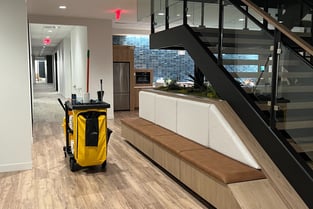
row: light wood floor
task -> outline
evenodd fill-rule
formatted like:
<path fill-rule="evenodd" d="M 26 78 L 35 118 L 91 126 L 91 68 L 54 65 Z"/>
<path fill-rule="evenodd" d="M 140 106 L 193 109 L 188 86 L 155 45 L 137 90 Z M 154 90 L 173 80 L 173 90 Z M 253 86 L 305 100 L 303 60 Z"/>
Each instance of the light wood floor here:
<path fill-rule="evenodd" d="M 105 171 L 95 169 L 83 170 L 74 173 L 70 171 L 68 163 L 68 158 L 64 159 L 63 148 L 65 141 L 61 124 L 64 114 L 63 110 L 56 100 L 60 96 L 54 92 L 52 87 L 48 87 L 42 84 L 37 84 L 34 88 L 35 92 L 34 99 L 34 118 L 33 135 L 34 139 L 32 151 L 33 155 L 33 169 L 26 171 L 4 173 L 0 173 L 0 209 L 54 209 L 65 208 L 74 209 L 78 208 L 83 209 L 118 209 L 122 208 L 137 209 L 189 209 L 207 208 L 135 150 L 120 136 L 120 123 L 119 119 L 123 117 L 136 116 L 137 112 L 119 112 L 115 114 L 115 120 L 108 120 L 108 126 L 114 131 L 109 142 L 108 155 L 108 163 Z"/>

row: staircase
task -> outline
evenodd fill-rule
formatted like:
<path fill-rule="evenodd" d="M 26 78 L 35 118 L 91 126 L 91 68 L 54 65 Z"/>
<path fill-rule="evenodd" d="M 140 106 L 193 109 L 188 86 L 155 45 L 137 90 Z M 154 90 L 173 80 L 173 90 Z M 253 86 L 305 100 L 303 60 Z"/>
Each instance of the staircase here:
<path fill-rule="evenodd" d="M 278 100 L 276 106 L 277 110 L 276 117 L 277 122 L 276 127 L 286 137 L 287 141 L 291 143 L 295 150 L 300 153 L 309 165 L 312 166 L 313 154 L 313 71 L 311 66 L 305 62 L 301 64 L 302 60 L 298 55 L 284 46 L 282 50 L 283 52 L 280 58 L 281 65 L 280 66 L 278 89 Z M 232 29 L 225 29 L 223 35 L 223 65 L 231 74 L 254 99 L 257 106 L 267 115 L 270 110 L 271 79 L 272 73 L 268 71 L 272 64 L 268 57 L 271 52 L 269 50 L 273 42 L 264 31 L 236 30 Z M 202 42 L 209 48 L 212 53 L 217 54 L 217 48 L 219 33 L 218 29 L 210 28 L 193 28 L 193 29 Z M 244 69 L 245 66 L 252 70 L 243 72 L 237 70 Z M 258 85 L 255 86 L 258 79 L 259 79 Z M 264 66 L 266 62 L 268 66 Z"/>
<path fill-rule="evenodd" d="M 309 0 L 275 0 L 271 1 L 267 0 L 263 1 L 257 0 L 252 0 L 252 2 L 260 7 L 265 8 L 268 13 L 278 21 L 284 25 L 289 29 L 302 38 L 307 42 L 313 46 L 313 15 L 312 17 L 313 9 L 313 2 Z M 312 62 L 312 57 L 304 51 L 299 47 L 291 42 L 288 43 L 291 47 Z"/>
<path fill-rule="evenodd" d="M 160 17 L 153 16 L 152 21 L 158 32 L 150 34 L 150 48 L 167 49 L 186 49 L 222 99 L 227 100 L 272 159 L 309 208 L 313 208 L 313 120 L 313 67 L 311 60 L 313 50 L 309 52 L 289 38 L 288 31 L 279 31 L 275 25 L 280 23 L 275 21 L 274 26 L 269 24 L 256 12 L 251 9 L 249 5 L 243 5 L 244 1 L 230 0 L 219 6 L 218 1 L 211 0 L 207 1 L 169 1 L 167 6 L 165 23 L 160 22 Z M 311 25 L 307 20 L 311 18 L 311 7 L 295 4 L 296 1 L 287 0 L 282 11 L 274 7 L 275 3 L 268 3 L 266 7 L 273 14 L 278 13 L 276 19 L 282 20 L 286 26 L 293 31 L 293 35 L 297 34 L 306 37 L 311 37 Z M 293 8 L 300 8 L 301 13 L 299 18 L 290 18 Z M 185 12 L 182 19 L 177 18 L 179 8 L 181 13 Z M 254 2 L 265 8 L 263 1 Z M 300 26 L 304 28 L 302 32 L 295 28 Z M 154 14 L 160 12 L 155 7 Z M 229 13 L 234 18 L 229 18 Z M 215 19 L 212 14 L 216 14 Z"/>
<path fill-rule="evenodd" d="M 278 96 L 276 96 L 282 100 L 278 100 L 276 106 L 277 110 L 276 119 L 277 120 L 276 127 L 297 152 L 302 156 L 310 167 L 313 168 L 313 125 L 312 121 L 313 117 L 313 106 L 312 102 L 313 90 L 313 74 L 311 60 L 312 55 L 308 54 L 299 46 L 283 36 L 283 42 L 286 44 L 282 46 L 282 53 L 279 60 L 281 64 L 279 65 L 280 71 L 278 75 L 279 82 L 277 90 Z M 296 34 L 306 40 L 312 45 L 312 11 L 313 5 L 306 3 L 306 1 L 283 0 L 278 6 L 276 15 L 282 23 Z M 264 96 L 270 94 L 271 89 L 265 87 L 265 85 L 270 83 L 265 82 L 258 87 Z M 257 101 L 259 108 L 264 111 L 268 111 L 270 107 Z M 262 81 L 268 81 L 268 75 L 263 74 Z M 298 58 L 299 55 L 305 59 Z M 279 10 L 283 10 L 283 12 L 279 12 Z"/>

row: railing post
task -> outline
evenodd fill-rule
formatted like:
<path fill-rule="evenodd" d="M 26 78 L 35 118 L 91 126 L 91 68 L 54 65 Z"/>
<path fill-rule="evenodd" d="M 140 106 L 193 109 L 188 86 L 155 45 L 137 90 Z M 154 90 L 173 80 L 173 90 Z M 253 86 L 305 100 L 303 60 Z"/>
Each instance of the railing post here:
<path fill-rule="evenodd" d="M 223 46 L 223 35 L 224 19 L 224 2 L 223 0 L 219 0 L 219 31 L 218 48 L 218 64 L 221 65 L 223 64 L 222 52 Z"/>
<path fill-rule="evenodd" d="M 270 127 L 273 129 L 277 128 L 276 127 L 276 111 L 277 99 L 278 79 L 279 59 L 281 51 L 280 44 L 281 37 L 281 33 L 279 30 L 275 29 L 274 36 L 274 41 L 273 54 L 272 59 L 273 57 L 272 76 L 271 96 L 270 119 Z"/>
<path fill-rule="evenodd" d="M 168 30 L 169 28 L 169 0 L 165 0 L 165 30 Z"/>
<path fill-rule="evenodd" d="M 313 39 L 313 9 L 310 10 L 311 14 L 311 30 L 310 28 L 311 39 Z M 310 62 L 313 63 L 313 57 L 311 54 L 310 57 Z"/>
<path fill-rule="evenodd" d="M 277 6 L 278 12 L 277 10 L 278 14 L 277 12 L 277 18 L 278 22 L 281 22 L 283 13 L 283 7 L 286 5 L 281 4 L 280 0 L 278 0 Z"/>
<path fill-rule="evenodd" d="M 299 13 L 300 26 L 303 26 L 302 23 L 301 19 L 305 16 L 304 11 L 304 6 L 305 6 L 303 2 L 303 0 L 300 0 L 300 15 Z M 304 32 L 308 32 L 306 30 L 306 27 Z"/>
<path fill-rule="evenodd" d="M 183 3 L 183 25 L 187 25 L 187 14 L 188 10 L 187 5 L 187 0 L 184 0 Z"/>
<path fill-rule="evenodd" d="M 248 19 L 247 15 L 245 15 L 244 26 L 244 30 L 248 30 Z M 245 9 L 248 14 L 248 6 L 246 6 Z"/>
<path fill-rule="evenodd" d="M 202 0 L 201 5 L 201 23 L 200 27 L 204 27 L 204 0 Z"/>
<path fill-rule="evenodd" d="M 269 9 L 268 5 L 268 1 L 270 0 L 266 0 L 264 4 L 265 4 L 264 7 L 264 11 L 268 13 L 268 7 Z M 268 28 L 268 23 L 264 18 L 263 20 L 263 24 L 265 28 Z"/>
<path fill-rule="evenodd" d="M 150 1 L 151 5 L 150 4 L 151 9 L 150 7 L 151 11 L 150 13 L 151 15 L 151 32 L 152 34 L 155 33 L 155 27 L 154 29 L 155 21 L 154 6 L 154 0 L 152 0 Z"/>

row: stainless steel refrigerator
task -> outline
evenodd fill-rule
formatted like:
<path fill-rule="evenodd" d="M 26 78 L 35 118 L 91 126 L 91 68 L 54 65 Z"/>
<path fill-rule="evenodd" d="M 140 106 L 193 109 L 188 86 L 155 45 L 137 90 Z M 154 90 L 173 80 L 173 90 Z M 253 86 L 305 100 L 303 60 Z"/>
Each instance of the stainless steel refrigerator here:
<path fill-rule="evenodd" d="M 114 90 L 113 88 L 114 94 L 114 109 L 115 111 L 124 110 L 130 110 L 130 63 L 128 62 L 114 62 L 113 65 L 113 84 Z"/>

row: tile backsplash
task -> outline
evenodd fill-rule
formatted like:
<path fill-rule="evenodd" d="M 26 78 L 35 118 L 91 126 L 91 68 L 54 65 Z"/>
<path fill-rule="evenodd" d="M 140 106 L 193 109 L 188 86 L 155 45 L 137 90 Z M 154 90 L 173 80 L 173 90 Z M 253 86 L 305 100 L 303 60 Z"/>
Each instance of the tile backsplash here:
<path fill-rule="evenodd" d="M 190 80 L 188 74 L 193 75 L 194 69 L 194 61 L 186 51 L 172 50 L 167 50 L 149 49 L 149 35 L 143 36 L 128 35 L 126 36 L 113 36 L 113 45 L 126 45 L 135 47 L 134 54 L 135 59 L 134 61 L 135 65 L 135 69 L 153 69 L 154 75 L 154 81 L 163 78 L 164 80 L 168 79 L 180 81 L 184 82 Z M 255 54 L 223 54 L 223 60 L 254 60 L 257 64 L 245 65 L 235 64 L 223 65 L 229 72 L 258 72 L 260 67 L 257 63 L 259 59 L 259 55 Z"/>
<path fill-rule="evenodd" d="M 128 35 L 126 36 L 113 36 L 113 45 L 122 45 L 135 46 L 134 57 L 135 69 L 153 69 L 154 73 L 154 81 L 161 78 L 174 80 L 181 81 L 188 81 L 188 74 L 193 74 L 194 68 L 194 63 L 192 59 L 186 51 L 172 50 L 167 50 L 149 49 L 149 36 L 136 36 Z"/>

